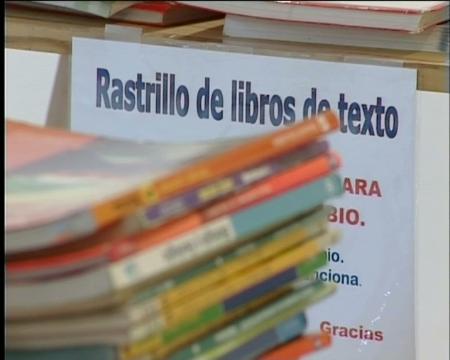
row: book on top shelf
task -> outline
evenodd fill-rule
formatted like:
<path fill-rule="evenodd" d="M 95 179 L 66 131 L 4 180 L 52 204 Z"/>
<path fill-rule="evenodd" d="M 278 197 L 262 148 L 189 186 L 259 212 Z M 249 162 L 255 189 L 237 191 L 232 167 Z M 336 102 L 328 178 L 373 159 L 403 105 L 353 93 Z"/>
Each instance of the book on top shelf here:
<path fill-rule="evenodd" d="M 7 3 L 29 7 L 39 8 L 45 10 L 50 10 L 75 13 L 108 18 L 142 1 L 7 1 Z"/>
<path fill-rule="evenodd" d="M 263 39 L 290 42 L 346 46 L 368 48 L 434 52 L 444 53 L 449 51 L 449 21 L 431 27 L 420 33 L 414 33 L 392 30 L 364 28 L 359 28 L 337 25 L 305 23 L 260 18 L 228 14 L 226 15 L 223 33 L 226 36 L 253 39 Z"/>
<path fill-rule="evenodd" d="M 429 27 L 449 19 L 448 11 L 449 7 L 448 1 L 250 1 L 179 1 L 185 4 L 222 12 L 230 14 L 295 22 L 317 23 L 372 28 L 398 30 L 413 32 L 420 32 Z"/>
<path fill-rule="evenodd" d="M 190 21 L 205 20 L 220 17 L 220 13 L 204 9 L 198 9 L 178 3 L 174 1 L 8 1 L 8 3 L 22 7 L 27 7 L 41 9 L 46 11 L 63 12 L 109 19 L 116 21 L 133 23 L 157 25 L 166 26 L 185 23 Z"/>

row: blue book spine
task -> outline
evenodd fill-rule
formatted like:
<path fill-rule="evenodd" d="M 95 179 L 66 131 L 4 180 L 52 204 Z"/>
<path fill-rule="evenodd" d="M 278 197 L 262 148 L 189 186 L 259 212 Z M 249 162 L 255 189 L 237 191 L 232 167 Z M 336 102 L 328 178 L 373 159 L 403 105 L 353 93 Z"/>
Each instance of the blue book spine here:
<path fill-rule="evenodd" d="M 330 198 L 342 194 L 343 190 L 340 177 L 336 173 L 304 186 L 300 187 L 259 205 L 238 213 L 232 217 L 232 221 L 236 234 L 240 237 L 250 236 L 258 232 L 263 228 L 269 228 L 311 209 L 323 203 Z"/>
<path fill-rule="evenodd" d="M 222 360 L 233 360 L 238 359 L 243 360 L 248 359 L 252 359 L 260 355 L 274 347 L 289 341 L 294 338 L 302 334 L 305 330 L 307 323 L 305 315 L 302 313 L 286 321 L 254 338 L 250 341 L 237 348 L 220 358 Z"/>

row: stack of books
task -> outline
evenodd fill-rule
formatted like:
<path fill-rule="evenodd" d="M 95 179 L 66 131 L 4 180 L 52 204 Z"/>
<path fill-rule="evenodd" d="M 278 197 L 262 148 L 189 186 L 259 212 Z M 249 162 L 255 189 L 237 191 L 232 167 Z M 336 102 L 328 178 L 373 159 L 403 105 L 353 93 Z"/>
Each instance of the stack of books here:
<path fill-rule="evenodd" d="M 287 57 L 298 56 L 305 58 L 339 62 L 376 64 L 406 67 L 418 70 L 418 90 L 445 92 L 449 93 L 449 1 L 247 1 L 179 1 L 181 3 L 203 9 L 218 11 L 226 14 L 223 30 L 223 43 L 235 47 L 241 47 L 254 53 Z"/>
<path fill-rule="evenodd" d="M 403 50 L 439 52 L 447 52 L 449 39 L 449 5 L 448 1 L 410 1 L 406 2 L 384 1 L 372 1 L 368 2 L 354 1 L 274 1 L 236 2 L 222 1 L 213 2 L 205 1 L 181 1 L 184 3 L 202 8 L 225 12 L 227 14 L 223 34 L 234 37 L 275 40 L 359 47 L 398 49 Z"/>
<path fill-rule="evenodd" d="M 340 122 L 334 113 L 327 112 L 258 138 L 191 144 L 158 144 L 126 142 L 36 127 L 7 121 L 6 272 L 6 359 L 12 359 L 248 359 L 253 358 L 290 360 L 331 344 L 327 334 L 308 334 L 306 309 L 335 292 L 334 285 L 317 281 L 315 271 L 327 262 L 326 249 L 339 239 L 339 233 L 329 228 L 326 201 L 342 193 L 342 183 L 336 172 L 340 165 L 340 157 L 331 150 L 324 136 L 338 128 Z"/>
<path fill-rule="evenodd" d="M 52 13 L 56 17 L 60 15 L 59 13 L 69 13 L 100 18 L 109 19 L 114 22 L 119 22 L 165 26 L 205 20 L 220 17 L 220 14 L 209 10 L 194 9 L 172 1 L 7 1 L 7 5 L 17 6 L 21 10 L 28 8 L 40 9 Z"/>

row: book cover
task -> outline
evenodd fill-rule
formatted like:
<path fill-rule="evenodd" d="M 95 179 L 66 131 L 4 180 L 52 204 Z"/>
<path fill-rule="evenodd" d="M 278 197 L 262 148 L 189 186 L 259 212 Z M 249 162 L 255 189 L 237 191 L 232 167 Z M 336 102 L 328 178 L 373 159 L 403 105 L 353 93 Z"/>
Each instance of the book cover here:
<path fill-rule="evenodd" d="M 109 140 L 80 135 L 64 134 L 60 131 L 41 128 L 9 122 L 7 128 L 6 229 L 7 233 L 33 227 L 45 226 L 53 222 L 59 222 L 59 232 L 49 239 L 50 243 L 61 242 L 91 233 L 97 229 L 134 212 L 141 207 L 148 206 L 258 163 L 290 152 L 337 128 L 339 121 L 334 114 L 328 113 L 254 140 L 226 151 L 219 144 L 169 145 L 142 144 Z M 31 239 L 26 239 L 30 244 L 21 244 L 18 250 L 15 243 L 6 241 L 6 253 L 34 247 Z M 27 144 L 29 151 L 23 151 L 23 144 Z"/>

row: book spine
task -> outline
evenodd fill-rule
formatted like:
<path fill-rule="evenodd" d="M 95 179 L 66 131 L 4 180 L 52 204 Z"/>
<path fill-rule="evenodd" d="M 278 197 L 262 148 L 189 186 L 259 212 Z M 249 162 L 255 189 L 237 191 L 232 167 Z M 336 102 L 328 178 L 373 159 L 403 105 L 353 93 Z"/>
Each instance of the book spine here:
<path fill-rule="evenodd" d="M 294 340 L 283 346 L 275 349 L 269 352 L 258 357 L 258 360 L 296 360 L 300 357 L 330 346 L 331 344 L 331 335 L 322 333 L 320 334 L 316 334 L 306 335 Z"/>
<path fill-rule="evenodd" d="M 187 263 L 194 258 L 224 247 L 226 245 L 236 241 L 237 237 L 232 221 L 229 217 L 224 217 L 200 228 L 178 237 L 166 244 L 150 248 L 134 254 L 114 263 L 110 267 L 110 272 L 115 288 L 119 289 L 136 284 L 143 280 L 150 279 L 163 273 L 174 267 Z"/>
<path fill-rule="evenodd" d="M 241 359 L 254 358 L 257 354 L 290 340 L 291 339 L 302 334 L 305 330 L 306 326 L 306 318 L 304 314 L 299 315 L 278 325 L 278 326 L 263 333 L 248 343 L 238 348 L 227 355 L 224 359 Z M 195 343 L 188 348 L 180 351 L 171 356 L 169 360 L 185 360 L 194 359 L 202 353 L 206 352 L 223 343 L 222 339 L 211 338 L 203 342 L 199 342 Z"/>
<path fill-rule="evenodd" d="M 204 216 L 207 220 L 215 218 L 240 209 L 244 209 L 252 205 L 258 204 L 275 194 L 282 193 L 295 187 L 298 187 L 320 177 L 330 173 L 339 167 L 341 161 L 336 154 L 332 153 L 317 157 L 302 164 L 292 169 L 286 171 L 260 184 L 258 184 L 234 197 L 225 200 L 204 210 Z"/>
<path fill-rule="evenodd" d="M 159 339 L 159 346 L 172 346 L 187 336 L 191 335 L 217 323 L 240 309 L 248 307 L 259 299 L 269 296 L 275 293 L 299 278 L 306 278 L 310 275 L 318 268 L 324 265 L 327 261 L 326 254 L 323 252 L 318 255 L 312 255 L 312 258 L 295 265 L 246 289 L 225 299 L 218 303 L 204 309 L 192 311 L 187 309 L 189 315 L 183 316 L 174 325 L 171 310 L 165 309 L 145 321 L 155 324 L 161 321 L 161 329 L 166 328 Z M 263 265 L 254 270 L 265 273 L 270 266 Z M 242 279 L 233 279 L 227 282 L 226 286 L 230 286 L 234 283 L 242 282 Z M 331 240 L 330 236 L 322 238 L 325 242 Z M 213 289 L 209 292 L 213 295 L 217 291 Z M 153 327 L 152 333 L 159 330 Z M 192 314 L 198 314 L 193 317 Z M 323 243 L 322 247 L 327 244 Z"/>
<path fill-rule="evenodd" d="M 299 287 L 293 292 L 277 298 L 275 301 L 251 314 L 234 323 L 234 325 L 228 326 L 211 335 L 223 341 L 228 341 L 237 331 L 237 335 L 242 332 L 244 333 L 253 327 L 265 323 L 278 314 L 288 311 L 294 307 L 302 310 L 308 305 L 331 293 L 335 287 L 329 284 L 316 281 Z M 226 318 L 229 320 L 235 319 L 235 314 L 226 316 L 218 310 L 213 310 L 194 320 L 170 329 L 166 330 L 161 334 L 147 339 L 140 343 L 131 345 L 122 356 L 125 360 L 140 356 L 145 353 L 151 354 L 158 358 L 167 359 L 168 355 L 181 344 L 185 343 L 187 337 L 189 342 L 198 340 L 198 336 L 211 327 L 211 323 L 216 323 L 222 319 Z M 238 313 L 240 315 L 246 315 L 245 307 L 243 311 Z M 271 294 L 266 297 L 270 298 Z"/>
<path fill-rule="evenodd" d="M 305 239 L 317 235 L 325 230 L 326 224 L 325 216 L 326 212 L 322 210 L 305 219 L 301 222 L 292 224 L 287 228 L 264 237 L 254 242 L 245 245 L 228 254 L 217 257 L 212 261 L 206 263 L 164 282 L 141 295 L 139 301 L 134 303 L 128 313 L 131 320 L 137 322 L 150 315 L 161 311 L 161 304 L 172 305 L 189 297 L 193 294 L 211 286 L 216 282 L 230 277 L 235 273 L 264 260 L 268 255 L 272 256 Z"/>
<path fill-rule="evenodd" d="M 321 205 L 327 200 L 335 196 L 342 194 L 343 189 L 340 177 L 334 174 L 319 179 L 302 187 L 291 190 L 269 201 L 263 203 L 241 212 L 233 220 L 233 224 L 238 234 L 243 237 L 248 237 L 255 233 L 261 233 L 261 224 L 264 224 L 266 228 L 270 228 Z"/>
<path fill-rule="evenodd" d="M 271 257 L 303 241 L 308 238 L 316 235 L 325 229 L 326 224 L 324 218 L 322 221 L 294 228 L 288 233 L 282 235 L 275 234 L 271 236 L 275 239 L 264 246 L 255 249 L 248 255 L 234 261 L 229 262 L 216 269 L 210 271 L 185 283 L 170 290 L 161 296 L 161 301 L 167 305 L 176 303 L 208 288 L 217 282 L 225 278 L 232 276 L 238 272 L 262 262 Z M 278 235 L 281 238 L 277 239 Z"/>
<path fill-rule="evenodd" d="M 170 354 L 191 342 L 198 341 L 199 338 L 209 331 L 216 329 L 217 322 L 226 324 L 248 314 L 249 312 L 260 308 L 264 305 L 277 300 L 289 292 L 284 288 L 283 291 L 274 292 L 246 306 L 226 315 L 210 312 L 201 318 L 197 318 L 193 321 L 184 323 L 182 328 L 178 327 L 174 329 L 167 329 L 158 335 L 149 337 L 143 340 L 138 344 L 134 344 L 124 351 L 123 355 L 123 359 L 133 359 L 144 354 L 158 355 L 157 359 L 167 359 Z M 165 342 L 169 345 L 162 346 Z"/>
<path fill-rule="evenodd" d="M 256 284 L 252 285 L 245 289 L 223 300 L 222 305 L 225 311 L 231 311 L 252 299 L 258 298 L 258 297 L 282 287 L 300 278 L 306 278 L 311 275 L 312 275 L 315 270 L 325 265 L 326 263 L 326 254 L 323 252 L 312 256 L 312 258 L 306 261 L 302 261 L 298 264 L 281 271 Z"/>
<path fill-rule="evenodd" d="M 245 239 L 290 219 L 301 213 L 320 205 L 326 200 L 342 193 L 342 186 L 339 176 L 332 175 L 309 185 L 288 192 L 264 203 L 241 211 L 231 216 L 222 217 L 212 221 L 200 228 L 187 233 L 161 245 L 148 248 L 125 258 L 119 261 L 113 262 L 109 268 L 113 287 L 118 290 L 162 274 L 169 270 L 186 264 L 193 259 L 205 256 L 232 244 L 236 244 Z M 264 229 L 260 225 L 264 223 Z"/>
<path fill-rule="evenodd" d="M 62 321 L 58 318 L 41 319 L 43 318 L 29 319 L 22 321 L 16 321 L 8 322 L 8 332 L 5 337 L 7 339 L 13 338 L 20 339 L 22 338 L 57 337 L 57 336 L 66 338 L 72 334 L 80 334 L 92 332 L 97 333 L 102 331 L 106 328 L 114 328 L 123 327 L 123 324 L 128 322 L 127 315 L 120 311 L 106 314 L 102 313 L 98 314 L 81 315 L 74 321 L 69 324 L 64 320 Z"/>
<path fill-rule="evenodd" d="M 264 332 L 253 339 L 225 355 L 221 360 L 247 359 L 252 358 L 280 344 L 282 344 L 300 335 L 305 331 L 306 325 L 306 316 L 302 313 L 292 318 L 284 321 L 274 328 Z"/>
<path fill-rule="evenodd" d="M 198 316 L 199 321 L 186 326 L 186 322 L 173 331 L 166 332 L 164 339 L 165 343 L 172 342 L 188 332 L 194 331 L 201 327 L 208 326 L 210 323 L 218 321 L 229 313 L 235 310 L 236 306 L 228 306 L 235 304 L 237 299 L 239 302 L 239 306 L 246 306 L 253 301 L 287 284 L 288 282 L 301 277 L 305 278 L 315 270 L 326 263 L 326 257 L 323 252 L 322 254 L 314 258 L 289 271 L 294 273 L 294 277 L 290 276 L 286 282 L 286 277 L 281 274 L 246 292 L 245 300 L 241 293 L 215 306 L 216 309 L 208 309 L 204 311 Z M 94 341 L 111 341 L 110 335 L 104 334 L 107 337 L 102 337 L 103 329 L 109 325 L 98 326 L 89 322 L 83 325 L 77 323 L 76 328 L 69 329 L 63 326 L 58 330 L 55 326 L 52 330 L 46 331 L 44 336 L 52 338 L 48 345 L 58 343 L 58 339 L 70 337 L 69 344 L 67 339 L 62 341 L 72 346 Z M 129 331 L 129 337 L 136 341 L 143 339 L 163 329 L 167 326 L 162 313 L 156 313 L 162 309 L 153 306 L 158 302 L 147 302 L 139 306 L 139 317 L 130 315 L 130 322 L 141 324 Z M 25 346 L 34 347 L 43 345 L 42 335 L 42 329 L 38 330 L 38 323 L 33 329 L 23 328 L 25 332 L 21 331 L 9 332 L 7 337 L 7 341 L 11 346 L 15 341 L 20 348 Z M 97 328 L 98 335 L 96 337 L 87 339 L 83 338 L 87 327 L 93 327 Z M 124 342 L 126 338 L 120 337 L 116 341 Z M 50 326 L 52 324 L 47 323 L 44 328 Z M 34 343 L 29 341 L 34 338 Z M 215 313 L 215 317 L 210 315 Z M 118 326 L 110 324 L 109 326 Z M 260 291 L 263 286 L 263 291 Z"/>
<path fill-rule="evenodd" d="M 254 303 L 259 299 L 269 296 L 295 280 L 302 278 L 306 279 L 317 269 L 326 263 L 326 256 L 324 252 L 309 260 L 280 273 L 273 277 L 262 282 L 251 288 L 243 290 L 242 292 L 226 299 L 221 302 L 201 311 L 196 315 L 175 325 L 168 324 L 166 320 L 171 318 L 170 310 L 163 311 L 158 307 L 158 313 L 153 313 L 151 319 L 145 319 L 152 324 L 152 333 L 167 328 L 163 332 L 160 345 L 169 346 L 183 337 L 201 330 L 206 327 L 211 326 L 237 311 L 247 307 Z M 154 324 L 159 324 L 158 327 L 153 327 Z"/>
<path fill-rule="evenodd" d="M 273 175 L 278 170 L 276 164 L 268 164 L 253 169 L 247 170 L 233 176 L 227 177 L 213 183 L 192 191 L 183 194 L 179 197 L 167 200 L 153 207 L 146 211 L 144 222 L 145 226 L 149 226 L 161 219 L 163 219 L 189 210 L 197 207 L 210 201 L 229 194 L 245 186 Z"/>
<path fill-rule="evenodd" d="M 329 286 L 323 283 L 313 283 L 315 284 L 282 299 L 271 305 L 270 305 L 240 321 L 235 325 L 225 328 L 214 336 L 222 336 L 230 338 L 209 351 L 196 357 L 196 360 L 207 360 L 220 358 L 246 343 L 271 328 L 303 312 L 306 308 L 334 292 L 334 286 Z M 227 336 L 226 330 L 230 335 Z"/>
<path fill-rule="evenodd" d="M 84 236 L 94 232 L 97 227 L 90 214 L 82 212 L 56 222 L 42 226 L 36 226 L 13 231 L 7 231 L 8 241 L 5 242 L 6 252 L 10 258 L 25 251 L 36 250 L 40 250 L 48 245 L 49 239 L 53 239 L 55 244 L 61 244 L 74 238 Z"/>
<path fill-rule="evenodd" d="M 29 297 L 36 291 L 38 296 L 34 302 L 36 311 L 39 307 L 60 306 L 76 301 L 87 300 L 132 286 L 144 281 L 149 281 L 161 276 L 166 275 L 168 271 L 181 272 L 182 268 L 194 260 L 205 259 L 224 248 L 237 246 L 245 240 L 268 231 L 281 223 L 289 221 L 300 215 L 322 204 L 325 200 L 342 193 L 342 185 L 339 176 L 331 175 L 303 187 L 288 192 L 264 203 L 241 211 L 231 216 L 225 216 L 210 222 L 206 225 L 175 238 L 169 242 L 148 248 L 118 261 L 113 262 L 89 272 L 77 274 L 66 279 L 57 279 L 50 282 L 27 285 L 28 286 L 14 285 L 8 286 L 7 299 L 16 299 L 13 303 L 9 302 L 8 312 L 17 316 L 25 310 L 22 306 L 27 303 Z M 89 287 L 83 292 L 61 292 L 60 289 L 79 286 L 83 288 L 86 281 L 91 281 L 94 276 L 99 282 L 96 287 Z M 60 293 L 58 297 L 48 298 L 47 293 Z"/>
<path fill-rule="evenodd" d="M 200 294 L 190 301 L 184 302 L 175 306 L 165 305 L 163 308 L 166 315 L 168 326 L 179 323 L 190 316 L 218 303 L 223 303 L 225 310 L 230 310 L 236 307 L 247 298 L 255 295 L 256 293 L 265 291 L 267 287 L 277 287 L 295 279 L 297 272 L 296 266 L 301 263 L 323 251 L 324 247 L 332 244 L 335 239 L 334 234 L 326 234 L 295 249 L 292 249 L 270 260 L 245 271 L 224 282 L 209 288 L 208 295 Z"/>
<path fill-rule="evenodd" d="M 194 165 L 154 183 L 150 188 L 146 189 L 149 193 L 148 201 L 155 201 L 155 199 L 161 199 L 169 195 L 183 190 L 196 183 L 207 181 L 217 177 L 232 173 L 239 169 L 247 167 L 264 160 L 279 156 L 295 149 L 305 144 L 310 143 L 327 133 L 338 128 L 339 121 L 336 115 L 332 112 L 326 112 L 293 126 L 265 136 L 248 144 L 240 146 L 225 153 L 204 161 L 199 164 Z"/>
<path fill-rule="evenodd" d="M 185 336 L 200 331 L 204 328 L 215 324 L 219 322 L 227 316 L 237 311 L 250 305 L 259 299 L 281 290 L 298 279 L 303 278 L 305 279 L 312 274 L 314 270 L 324 265 L 326 258 L 322 255 L 318 255 L 309 261 L 286 270 L 259 283 L 254 286 L 244 290 L 240 293 L 230 297 L 217 304 L 198 312 L 196 316 L 182 321 L 175 325 L 168 324 L 168 329 L 164 331 L 163 344 L 168 345 L 181 339 Z"/>
<path fill-rule="evenodd" d="M 327 212 L 324 208 L 302 219 L 291 224 L 284 228 L 257 239 L 253 242 L 241 246 L 227 254 L 221 255 L 208 262 L 199 265 L 146 291 L 141 293 L 133 303 L 132 308 L 128 312 L 130 319 L 135 322 L 141 321 L 145 317 L 160 311 L 162 303 L 172 304 L 185 299 L 223 279 L 228 278 L 235 273 L 262 261 L 269 256 L 272 256 L 306 239 L 324 232 L 327 227 Z"/>
<path fill-rule="evenodd" d="M 235 195 L 205 209 L 169 223 L 157 229 L 149 230 L 119 243 L 111 249 L 109 255 L 112 261 L 118 260 L 126 256 L 167 242 L 179 235 L 185 234 L 189 231 L 200 227 L 209 221 L 224 216 L 233 214 L 239 211 L 256 205 L 265 200 L 272 198 L 289 190 L 314 180 L 331 172 L 339 165 L 339 157 L 335 154 L 325 154 L 264 181 L 248 190 Z"/>
<path fill-rule="evenodd" d="M 261 165 L 244 170 L 234 175 L 226 177 L 212 183 L 164 201 L 148 208 L 144 213 L 141 220 L 145 227 L 149 227 L 176 215 L 178 215 L 199 207 L 219 198 L 229 194 L 256 182 L 260 181 L 285 170 L 296 163 L 300 163 L 325 153 L 329 148 L 328 143 L 324 141 L 320 141 L 300 149 L 291 155 L 288 155 Z"/>
<path fill-rule="evenodd" d="M 333 112 L 326 112 L 293 126 L 265 136 L 259 139 L 243 145 L 216 156 L 180 170 L 174 174 L 167 176 L 148 185 L 143 186 L 140 190 L 127 193 L 108 202 L 95 206 L 92 211 L 98 225 L 103 225 L 125 216 L 136 210 L 140 207 L 152 205 L 206 182 L 212 181 L 263 161 L 283 155 L 301 146 L 312 142 L 322 136 L 338 128 L 339 120 Z"/>

